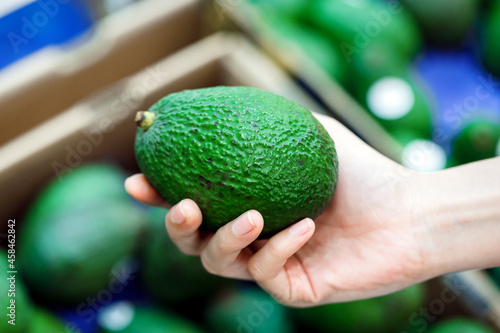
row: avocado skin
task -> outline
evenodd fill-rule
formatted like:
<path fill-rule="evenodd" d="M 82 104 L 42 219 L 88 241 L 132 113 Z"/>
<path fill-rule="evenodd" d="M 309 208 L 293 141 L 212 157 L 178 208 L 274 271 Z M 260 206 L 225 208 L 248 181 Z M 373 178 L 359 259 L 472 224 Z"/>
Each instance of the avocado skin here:
<path fill-rule="evenodd" d="M 338 332 L 349 333 L 357 333 L 374 332 L 372 333 L 400 332 L 408 323 L 408 319 L 419 307 L 425 299 L 425 285 L 421 284 L 417 284 L 391 294 L 379 297 L 343 303 L 337 303 L 308 308 L 294 309 L 294 318 L 305 327 L 312 328 L 322 333 Z"/>
<path fill-rule="evenodd" d="M 135 147 L 136 157 L 140 168 L 150 183 L 169 203 L 174 204 L 185 198 L 191 198 L 198 204 L 203 214 L 203 227 L 214 232 L 220 227 L 236 218 L 247 210 L 256 209 L 263 215 L 265 223 L 261 238 L 267 237 L 306 217 L 317 218 L 332 199 L 337 182 L 338 164 L 334 143 L 326 131 L 307 109 L 298 104 L 283 97 L 254 88 L 222 86 L 195 90 L 188 90 L 169 95 L 158 102 L 149 109 L 156 117 L 151 127 L 146 131 L 138 129 Z"/>
<path fill-rule="evenodd" d="M 1 290 L 0 297 L 0 305 L 3 311 L 2 318 L 0 322 L 0 332 L 19 333 L 24 332 L 28 329 L 29 323 L 32 318 L 33 310 L 33 305 L 29 297 L 25 286 L 20 278 L 19 274 L 16 275 L 15 280 L 15 295 L 10 291 L 11 285 L 9 278 L 11 274 L 6 272 L 13 270 L 9 267 L 8 254 L 5 249 L 0 248 L 0 269 L 2 273 L 2 278 L 0 281 Z M 6 315 L 10 313 L 11 300 L 14 300 L 15 312 L 15 325 L 9 324 L 9 322 L 12 318 Z M 21 267 L 15 261 L 15 268 Z M 19 258 L 16 254 L 16 260 Z"/>
<path fill-rule="evenodd" d="M 496 76 L 500 76 L 500 61 L 498 60 L 500 57 L 500 2 L 496 1 L 492 1 L 488 8 L 482 21 L 481 34 L 481 57 L 484 67 L 491 73 Z"/>
<path fill-rule="evenodd" d="M 292 322 L 288 308 L 280 304 L 267 293 L 258 287 L 246 287 L 222 289 L 219 295 L 213 301 L 210 305 L 205 314 L 207 326 L 213 333 L 224 332 L 241 332 L 264 333 L 272 332 L 287 333 L 292 333 L 296 331 L 292 324 Z"/>
<path fill-rule="evenodd" d="M 149 235 L 148 240 L 144 245 L 142 277 L 145 285 L 154 297 L 162 302 L 170 305 L 190 301 L 199 300 L 209 296 L 214 293 L 221 284 L 229 281 L 217 276 L 209 274 L 203 267 L 199 258 L 194 256 L 190 256 L 183 254 L 171 240 L 168 235 L 165 229 L 165 216 L 169 210 L 163 208 L 153 207 L 146 213 L 148 230 Z"/>
<path fill-rule="evenodd" d="M 79 167 L 59 181 L 55 180 L 43 190 L 30 209 L 22 224 L 18 258 L 25 282 L 32 292 L 45 300 L 55 302 L 59 304 L 78 303 L 107 287 L 113 269 L 118 262 L 129 257 L 135 250 L 139 242 L 143 226 L 142 218 L 122 186 L 126 176 L 120 169 L 104 164 L 92 164 Z"/>
<path fill-rule="evenodd" d="M 134 309 L 134 317 L 130 324 L 122 329 L 116 330 L 110 330 L 101 326 L 101 333 L 141 333 L 145 332 L 150 333 L 203 333 L 204 331 L 200 328 L 196 326 L 188 320 L 168 310 L 158 306 L 136 306 Z"/>
<path fill-rule="evenodd" d="M 478 119 L 471 122 L 464 127 L 456 139 L 453 144 L 453 157 L 459 164 L 463 164 L 490 158 L 496 156 L 496 146 L 500 139 L 500 125 L 486 120 L 482 120 Z"/>
<path fill-rule="evenodd" d="M 463 333 L 493 333 L 494 331 L 481 322 L 467 318 L 463 318 L 457 317 L 441 322 L 437 324 L 429 330 L 429 333 L 454 333 L 458 332 Z"/>
<path fill-rule="evenodd" d="M 29 333 L 70 333 L 78 330 L 72 330 L 68 328 L 53 314 L 44 309 L 40 308 L 35 308 L 30 324 Z"/>

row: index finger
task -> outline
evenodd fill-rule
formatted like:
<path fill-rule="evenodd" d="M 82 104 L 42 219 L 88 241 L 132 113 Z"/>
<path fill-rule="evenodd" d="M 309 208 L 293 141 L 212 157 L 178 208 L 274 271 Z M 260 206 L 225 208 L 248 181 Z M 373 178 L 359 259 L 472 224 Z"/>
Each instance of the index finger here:
<path fill-rule="evenodd" d="M 152 206 L 157 206 L 161 207 L 170 208 L 171 206 L 149 183 L 146 178 L 142 173 L 141 173 L 130 176 L 126 179 L 124 185 L 127 192 L 133 197 L 137 200 L 145 204 Z"/>

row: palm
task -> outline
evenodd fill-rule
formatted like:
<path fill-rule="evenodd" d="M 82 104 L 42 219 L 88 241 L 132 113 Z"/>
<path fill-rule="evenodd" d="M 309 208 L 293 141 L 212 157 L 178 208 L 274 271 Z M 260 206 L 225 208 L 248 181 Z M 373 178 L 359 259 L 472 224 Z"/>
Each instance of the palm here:
<path fill-rule="evenodd" d="M 294 305 L 324 302 L 339 301 L 376 296 L 400 289 L 412 283 L 419 274 L 418 270 L 422 265 L 420 253 L 412 234 L 413 227 L 402 197 L 400 202 L 394 202 L 394 192 L 399 193 L 401 183 L 412 180 L 398 175 L 398 165 L 380 156 L 376 160 L 366 155 L 378 154 L 341 127 L 336 128 L 336 123 L 323 122 L 337 144 L 340 168 L 338 186 L 333 200 L 324 213 L 316 219 L 316 230 L 313 236 L 284 266 L 289 286 L 278 291 L 270 290 L 281 301 Z M 362 163 L 370 160 L 370 164 Z"/>

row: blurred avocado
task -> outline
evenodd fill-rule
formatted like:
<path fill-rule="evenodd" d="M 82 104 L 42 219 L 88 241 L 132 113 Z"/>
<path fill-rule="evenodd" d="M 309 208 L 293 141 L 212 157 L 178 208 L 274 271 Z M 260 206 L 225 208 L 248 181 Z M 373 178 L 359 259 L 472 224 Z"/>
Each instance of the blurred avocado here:
<path fill-rule="evenodd" d="M 12 333 L 25 332 L 29 322 L 32 318 L 33 311 L 33 307 L 19 274 L 13 274 L 14 278 L 10 280 L 11 274 L 7 273 L 9 271 L 20 271 L 20 266 L 17 262 L 18 258 L 17 254 L 13 269 L 8 265 L 12 264 L 8 260 L 13 258 L 8 258 L 8 254 L 4 249 L 0 249 L 0 269 L 2 273 L 2 277 L 0 280 L 1 291 L 0 298 L 0 304 L 2 311 L 2 320 L 0 320 L 0 332 L 7 332 Z"/>
<path fill-rule="evenodd" d="M 488 274 L 489 273 L 493 280 L 497 285 L 500 289 L 500 267 L 495 267 L 497 268 L 492 268 L 488 270 Z"/>
<path fill-rule="evenodd" d="M 28 333 L 70 333 L 74 331 L 66 327 L 56 316 L 44 309 L 38 307 L 34 309 L 32 318 L 30 322 L 29 327 Z"/>
<path fill-rule="evenodd" d="M 431 333 L 494 333 L 493 329 L 490 328 L 484 324 L 479 321 L 467 318 L 454 318 L 452 319 L 448 319 L 444 321 L 438 323 L 431 328 L 428 332 Z"/>
<path fill-rule="evenodd" d="M 500 5 L 500 1 L 492 1 L 490 8 L 485 11 L 485 18 L 483 21 L 482 32 L 482 39 L 481 58 L 486 69 L 496 76 L 500 77 Z"/>
<path fill-rule="evenodd" d="M 102 333 L 181 333 L 201 333 L 204 331 L 190 322 L 174 313 L 160 307 L 154 306 L 136 306 L 127 301 L 121 301 L 110 305 L 99 312 L 97 320 Z"/>
<path fill-rule="evenodd" d="M 167 209 L 152 207 L 147 214 L 148 229 L 149 238 L 144 247 L 143 262 L 143 269 L 142 276 L 147 289 L 159 300 L 166 303 L 173 303 L 193 300 L 205 297 L 215 292 L 218 286 L 220 286 L 224 279 L 208 273 L 202 265 L 199 257 L 186 255 L 179 251 L 175 244 L 171 241 L 166 231 L 165 224 L 165 216 L 168 211 Z"/>
<path fill-rule="evenodd" d="M 471 27 L 478 15 L 482 0 L 401 0 L 401 2 L 413 15 L 417 21 L 427 41 L 435 46 L 446 47 L 456 46 L 462 43 Z"/>
<path fill-rule="evenodd" d="M 312 25 L 316 26 L 337 40 L 344 56 L 349 57 L 366 47 L 375 40 L 379 41 L 384 40 L 395 50 L 408 59 L 414 56 L 421 48 L 421 37 L 417 26 L 412 16 L 397 2 L 386 2 L 374 0 L 339 1 L 337 0 L 315 0 L 311 5 L 309 9 L 308 22 Z"/>
<path fill-rule="evenodd" d="M 250 287 L 246 286 L 244 287 L 220 290 L 222 291 L 209 307 L 206 314 L 206 320 L 211 331 L 215 333 L 226 332 L 242 332 L 263 333 L 276 332 L 285 333 L 294 332 L 287 308 L 276 301 L 267 293 L 258 287 Z"/>
<path fill-rule="evenodd" d="M 294 310 L 295 318 L 305 327 L 309 327 L 313 328 L 319 332 L 329 333 L 333 332 L 352 333 L 376 333 L 399 332 L 407 326 L 409 318 L 413 312 L 417 311 L 425 297 L 425 288 L 423 284 L 418 284 L 389 295 L 375 298 L 343 303 L 329 304 L 316 307 L 299 309 Z"/>
<path fill-rule="evenodd" d="M 309 27 L 297 21 L 290 20 L 278 15 L 272 15 L 263 13 L 266 22 L 271 30 L 267 34 L 271 34 L 281 41 L 286 41 L 292 43 L 301 49 L 301 51 L 305 54 L 329 75 L 340 83 L 344 82 L 347 76 L 345 62 L 336 42 L 332 40 L 322 32 Z"/>
<path fill-rule="evenodd" d="M 453 146 L 453 158 L 457 163 L 462 164 L 498 156 L 500 152 L 500 125 L 486 120 L 475 120 L 466 125 L 455 140 Z"/>
<path fill-rule="evenodd" d="M 405 76 L 409 74 L 409 62 L 398 51 L 393 49 L 387 40 L 375 40 L 367 46 L 354 54 L 345 64 L 351 72 L 350 81 L 348 87 L 349 90 L 354 92 L 365 89 L 374 82 L 379 79 L 386 76 Z"/>
<path fill-rule="evenodd" d="M 115 265 L 130 255 L 135 249 L 141 234 L 143 225 L 141 217 L 123 187 L 125 176 L 121 169 L 101 163 L 79 167 L 59 180 L 55 180 L 42 191 L 25 218 L 20 231 L 19 246 L 19 260 L 26 283 L 36 294 L 47 300 L 59 303 L 74 303 L 79 302 L 107 287 Z"/>
<path fill-rule="evenodd" d="M 271 12 L 276 13 L 283 17 L 293 18 L 297 19 L 303 15 L 305 10 L 309 4 L 310 0 L 246 0 L 250 3 L 256 5 L 258 9 L 264 12 Z"/>

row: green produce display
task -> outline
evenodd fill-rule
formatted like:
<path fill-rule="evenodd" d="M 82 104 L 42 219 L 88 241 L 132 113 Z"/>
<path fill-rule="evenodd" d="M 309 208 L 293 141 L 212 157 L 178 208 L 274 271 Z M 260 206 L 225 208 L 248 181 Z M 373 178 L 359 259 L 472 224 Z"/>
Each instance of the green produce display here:
<path fill-rule="evenodd" d="M 407 326 L 409 317 L 413 312 L 417 311 L 425 296 L 425 290 L 423 284 L 418 284 L 389 295 L 376 298 L 344 303 L 330 304 L 312 308 L 296 309 L 294 312 L 296 318 L 307 327 L 311 327 L 320 332 L 364 333 L 369 332 L 375 333 L 398 332 Z"/>
<path fill-rule="evenodd" d="M 459 164 L 467 163 L 500 155 L 500 124 L 493 123 L 488 121 L 478 120 L 470 123 L 464 128 L 454 142 L 453 151 L 453 159 Z"/>
<path fill-rule="evenodd" d="M 8 254 L 4 249 L 0 249 L 0 269 L 2 273 L 0 281 L 0 304 L 2 311 L 2 320 L 0 320 L 0 332 L 7 332 L 12 333 L 25 332 L 27 325 L 30 321 L 33 312 L 32 305 L 25 288 L 21 280 L 19 274 L 15 274 L 15 279 L 10 279 L 11 275 L 6 273 L 11 270 L 9 267 Z M 16 255 L 16 264 L 18 259 Z"/>
<path fill-rule="evenodd" d="M 343 54 L 348 57 L 368 46 L 374 41 L 385 41 L 395 50 L 408 59 L 412 58 L 421 47 L 421 37 L 417 26 L 412 16 L 406 11 L 397 2 L 387 3 L 375 0 L 340 1 L 332 0 L 318 0 L 313 2 L 310 8 L 308 20 L 313 25 L 329 33 L 331 37 L 338 41 Z"/>
<path fill-rule="evenodd" d="M 382 77 L 391 76 L 406 77 L 409 73 L 409 67 L 408 60 L 398 51 L 394 49 L 389 40 L 374 40 L 367 46 L 361 49 L 346 60 L 344 65 L 350 70 L 351 75 L 350 80 L 346 86 L 350 92 L 355 94 L 360 91 L 366 92 L 369 86 Z M 362 101 L 364 96 L 360 96 Z"/>
<path fill-rule="evenodd" d="M 411 0 L 402 0 L 401 2 L 415 17 L 427 41 L 435 45 L 448 47 L 457 45 L 463 42 L 467 34 L 479 13 L 481 0 L 421 0 L 417 1 Z"/>
<path fill-rule="evenodd" d="M 32 318 L 29 325 L 28 333 L 70 333 L 74 332 L 74 331 L 65 326 L 59 319 L 49 312 L 43 309 L 39 308 L 35 308 Z"/>
<path fill-rule="evenodd" d="M 201 333 L 204 331 L 199 328 L 185 319 L 176 314 L 159 307 L 134 306 L 131 302 L 122 301 L 111 305 L 99 312 L 97 320 L 102 333 L 146 333 Z"/>
<path fill-rule="evenodd" d="M 81 167 L 68 174 L 60 181 L 55 181 L 43 190 L 31 208 L 22 225 L 18 247 L 19 254 L 18 258 L 26 282 L 31 289 L 44 298 L 59 302 L 79 302 L 107 287 L 114 265 L 129 255 L 135 248 L 142 229 L 142 220 L 123 188 L 125 176 L 120 170 L 112 166 L 95 164 Z"/>
<path fill-rule="evenodd" d="M 464 318 L 452 318 L 454 319 L 449 319 L 442 322 L 438 323 L 434 326 L 427 332 L 431 333 L 492 333 L 495 331 L 490 328 L 484 324 L 478 321 L 470 319 Z"/>
<path fill-rule="evenodd" d="M 201 263 L 199 257 L 183 255 L 178 249 L 168 236 L 165 227 L 165 216 L 168 210 L 160 208 L 151 208 L 148 214 L 149 240 L 145 243 L 144 256 L 143 279 L 146 286 L 153 295 L 157 299 L 167 303 L 171 303 L 192 300 L 206 296 L 214 292 L 219 285 L 223 282 L 222 278 L 210 274 L 206 272 Z"/>
<path fill-rule="evenodd" d="M 270 295 L 258 288 L 242 288 L 236 289 L 224 290 L 221 294 L 213 303 L 206 313 L 206 320 L 211 331 L 215 333 L 222 332 L 244 332 L 261 333 L 276 332 L 285 333 L 294 332 L 287 308 L 275 301 Z"/>
<path fill-rule="evenodd" d="M 338 165 L 336 152 L 333 141 L 327 132 L 308 110 L 297 103 L 277 95 L 254 88 L 242 87 L 214 87 L 195 90 L 188 90 L 167 96 L 151 107 L 149 112 L 140 112 L 137 119 L 139 127 L 136 138 L 135 153 L 140 168 L 148 180 L 168 202 L 174 204 L 185 198 L 192 198 L 199 206 L 203 214 L 203 227 L 213 231 L 250 209 L 257 209 L 264 217 L 264 228 L 261 237 L 267 237 L 306 217 L 317 218 L 332 199 L 337 180 Z"/>
<path fill-rule="evenodd" d="M 486 12 L 486 17 L 483 23 L 482 32 L 483 44 L 481 52 L 483 63 L 487 70 L 497 76 L 500 76 L 500 1 L 491 1 L 491 7 Z"/>

